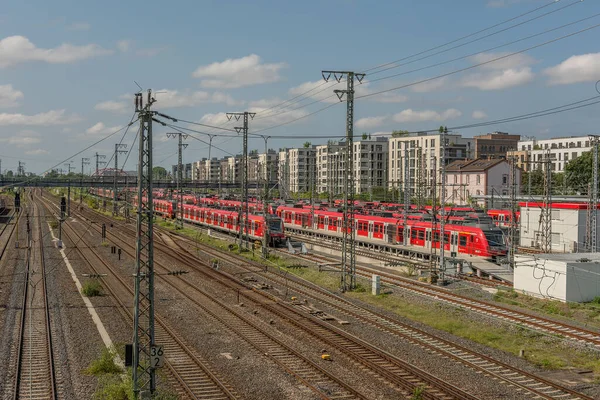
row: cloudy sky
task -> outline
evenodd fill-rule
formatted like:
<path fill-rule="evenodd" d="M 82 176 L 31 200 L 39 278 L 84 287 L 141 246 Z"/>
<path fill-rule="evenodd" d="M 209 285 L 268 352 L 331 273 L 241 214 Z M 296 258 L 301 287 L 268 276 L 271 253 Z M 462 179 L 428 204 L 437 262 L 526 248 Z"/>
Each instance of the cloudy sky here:
<path fill-rule="evenodd" d="M 182 120 L 231 129 L 241 123 L 227 120 L 225 112 L 246 110 L 257 113 L 249 131 L 271 136 L 269 147 L 299 146 L 307 140 L 318 144 L 345 135 L 345 103 L 340 103 L 332 90 L 345 88 L 345 83 L 323 83 L 321 69 L 337 69 L 367 72 L 363 83 L 356 86 L 355 129 L 360 132 L 383 133 L 396 129 L 425 130 L 439 126 L 460 127 L 559 107 L 596 97 L 595 82 L 600 79 L 599 2 L 572 0 L 449 0 L 203 1 L 51 1 L 4 2 L 0 15 L 0 157 L 3 169 L 15 170 L 19 160 L 26 162 L 26 170 L 40 172 L 68 160 L 80 171 L 82 157 L 92 157 L 96 152 L 110 156 L 123 134 L 123 130 L 78 155 L 74 155 L 124 126 L 134 117 L 133 96 L 139 86 L 156 91 L 156 110 Z M 456 130 L 466 136 L 493 131 L 506 131 L 539 138 L 598 133 L 600 103 L 542 117 Z M 176 126 L 197 130 L 193 137 L 208 141 L 206 133 L 214 135 L 213 157 L 241 151 L 241 140 L 231 132 L 178 121 Z M 167 165 L 176 162 L 176 141 L 165 136 L 172 128 L 156 126 L 154 133 L 155 164 Z M 183 160 L 192 161 L 208 156 L 208 146 L 190 136 Z M 131 147 L 137 129 L 133 126 L 122 141 Z M 250 148 L 264 149 L 261 138 L 250 140 Z M 132 154 L 125 168 L 135 170 L 137 154 Z"/>

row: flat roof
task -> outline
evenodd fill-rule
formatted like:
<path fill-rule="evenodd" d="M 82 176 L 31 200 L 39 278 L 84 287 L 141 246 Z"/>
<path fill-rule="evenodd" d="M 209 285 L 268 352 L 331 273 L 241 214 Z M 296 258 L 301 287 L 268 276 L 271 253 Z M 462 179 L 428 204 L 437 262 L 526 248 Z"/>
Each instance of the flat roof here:
<path fill-rule="evenodd" d="M 551 261 L 574 262 L 585 262 L 581 259 L 585 259 L 589 262 L 600 263 L 600 253 L 543 253 L 539 254 L 535 254 L 535 258 L 545 260 Z M 515 257 L 526 257 L 531 258 L 532 254 L 516 254 Z"/>
<path fill-rule="evenodd" d="M 564 202 L 562 203 L 554 202 L 550 204 L 550 208 L 555 209 L 567 209 L 584 210 L 588 210 L 588 204 L 583 202 L 579 203 L 575 202 Z M 541 208 L 545 207 L 545 202 L 539 202 L 533 201 L 531 202 L 519 202 L 519 207 Z"/>

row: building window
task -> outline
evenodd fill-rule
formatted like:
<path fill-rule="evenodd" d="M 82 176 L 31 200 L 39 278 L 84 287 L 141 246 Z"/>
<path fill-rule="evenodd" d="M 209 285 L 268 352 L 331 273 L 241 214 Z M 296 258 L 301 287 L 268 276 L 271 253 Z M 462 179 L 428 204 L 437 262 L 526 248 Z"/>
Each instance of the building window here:
<path fill-rule="evenodd" d="M 470 182 L 470 175 L 467 175 L 466 178 L 466 183 L 469 184 Z"/>
<path fill-rule="evenodd" d="M 476 184 L 478 184 L 479 186 L 480 182 L 480 175 L 476 175 Z"/>
<path fill-rule="evenodd" d="M 503 185 L 507 185 L 508 183 L 508 175 L 506 174 L 505 173 L 502 177 L 502 183 Z"/>

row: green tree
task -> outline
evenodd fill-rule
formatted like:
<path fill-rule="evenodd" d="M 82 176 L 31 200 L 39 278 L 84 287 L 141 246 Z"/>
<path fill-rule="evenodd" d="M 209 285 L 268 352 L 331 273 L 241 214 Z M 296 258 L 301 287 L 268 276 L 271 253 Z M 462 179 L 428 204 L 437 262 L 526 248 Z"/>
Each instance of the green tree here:
<path fill-rule="evenodd" d="M 570 189 L 577 192 L 584 193 L 588 193 L 588 185 L 591 183 L 593 174 L 593 157 L 592 153 L 588 151 L 583 153 L 582 155 L 568 162 L 565 167 L 565 178 Z"/>
<path fill-rule="evenodd" d="M 153 177 L 156 179 L 166 179 L 167 177 L 167 171 L 164 167 L 158 166 L 154 167 L 153 166 L 152 172 L 153 170 Z"/>
<path fill-rule="evenodd" d="M 392 133 L 392 137 L 400 137 L 405 136 L 409 134 L 409 131 L 405 130 L 394 130 Z"/>
<path fill-rule="evenodd" d="M 362 136 L 362 140 L 365 140 L 369 137 L 368 133 L 364 132 L 363 131 L 361 138 Z"/>
<path fill-rule="evenodd" d="M 308 141 L 303 144 L 304 148 L 309 148 L 311 146 L 311 142 Z"/>

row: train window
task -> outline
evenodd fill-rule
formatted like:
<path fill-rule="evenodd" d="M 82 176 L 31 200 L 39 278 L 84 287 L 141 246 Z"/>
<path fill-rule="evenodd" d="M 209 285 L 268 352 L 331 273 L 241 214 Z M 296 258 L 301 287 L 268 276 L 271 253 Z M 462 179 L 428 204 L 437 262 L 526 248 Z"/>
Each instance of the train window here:
<path fill-rule="evenodd" d="M 438 242 L 440 241 L 440 237 L 439 232 L 436 231 L 434 234 L 434 242 Z"/>
<path fill-rule="evenodd" d="M 427 231 L 426 234 L 426 239 L 427 241 L 431 241 L 431 236 L 432 236 L 430 231 Z"/>
<path fill-rule="evenodd" d="M 444 243 L 450 243 L 450 233 L 445 233 L 444 236 Z"/>
<path fill-rule="evenodd" d="M 416 230 L 412 230 L 411 229 L 410 234 L 411 239 L 415 239 L 417 238 L 416 234 Z"/>
<path fill-rule="evenodd" d="M 461 235 L 460 238 L 460 244 L 458 245 L 462 246 L 466 246 L 467 244 L 467 240 L 466 236 Z"/>
<path fill-rule="evenodd" d="M 418 234 L 418 238 L 419 240 L 423 240 L 424 238 L 424 231 L 418 231 L 417 234 Z"/>

